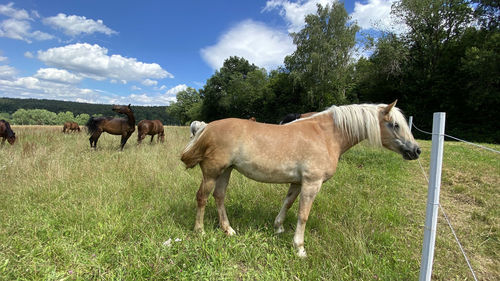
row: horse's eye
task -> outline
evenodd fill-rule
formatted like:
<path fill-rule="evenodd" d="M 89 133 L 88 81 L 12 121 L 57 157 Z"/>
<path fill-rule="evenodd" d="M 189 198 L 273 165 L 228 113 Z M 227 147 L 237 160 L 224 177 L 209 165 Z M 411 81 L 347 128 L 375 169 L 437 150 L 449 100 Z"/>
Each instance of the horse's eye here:
<path fill-rule="evenodd" d="M 394 129 L 397 130 L 399 129 L 399 124 L 398 123 L 394 123 Z"/>

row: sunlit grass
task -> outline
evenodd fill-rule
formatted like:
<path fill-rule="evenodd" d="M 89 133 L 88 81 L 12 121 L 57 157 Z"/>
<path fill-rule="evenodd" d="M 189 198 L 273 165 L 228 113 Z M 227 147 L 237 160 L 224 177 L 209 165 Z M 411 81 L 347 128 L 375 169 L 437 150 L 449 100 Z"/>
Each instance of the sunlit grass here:
<path fill-rule="evenodd" d="M 256 183 L 233 171 L 225 204 L 229 218 L 238 235 L 227 238 L 218 227 L 217 214 L 213 200 L 209 200 L 205 220 L 205 236 L 199 236 L 192 231 L 195 214 L 195 195 L 201 179 L 200 168 L 186 170 L 179 159 L 180 152 L 189 139 L 188 127 L 166 127 L 164 144 L 144 142 L 137 147 L 137 134 L 132 135 L 123 152 L 119 151 L 120 137 L 102 134 L 95 152 L 89 148 L 88 136 L 84 133 L 61 134 L 62 127 L 40 126 L 13 126 L 19 141 L 14 146 L 6 145 L 0 148 L 0 279 L 57 280 L 61 279 L 104 280 L 157 280 L 161 279 L 184 280 L 418 280 L 426 201 L 427 184 L 417 162 L 404 161 L 394 153 L 360 145 L 343 155 L 336 175 L 323 186 L 313 205 L 305 236 L 308 259 L 298 259 L 291 244 L 297 217 L 297 202 L 290 210 L 284 224 L 287 231 L 280 235 L 274 235 L 273 224 L 287 190 L 286 185 Z M 446 142 L 441 202 L 453 222 L 480 280 L 494 280 L 500 275 L 499 242 L 500 163 L 497 155 L 472 148 L 466 145 Z M 433 280 L 472 280 L 471 276 L 447 226 L 439 219 Z M 428 167 L 430 142 L 422 141 L 422 165 Z"/>

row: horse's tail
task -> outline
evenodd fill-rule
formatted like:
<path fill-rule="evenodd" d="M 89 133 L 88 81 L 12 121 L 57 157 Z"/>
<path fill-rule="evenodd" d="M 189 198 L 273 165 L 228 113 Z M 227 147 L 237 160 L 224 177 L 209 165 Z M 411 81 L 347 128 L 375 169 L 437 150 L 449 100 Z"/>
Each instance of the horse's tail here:
<path fill-rule="evenodd" d="M 181 160 L 186 166 L 186 168 L 192 168 L 202 161 L 204 157 L 206 146 L 205 138 L 203 138 L 205 132 L 206 126 L 202 126 L 196 133 L 194 137 L 187 145 L 184 149 L 181 156 Z"/>
<path fill-rule="evenodd" d="M 91 135 L 96 131 L 97 131 L 99 123 L 104 119 L 100 118 L 90 117 L 86 124 L 86 126 L 88 129 L 88 134 Z"/>

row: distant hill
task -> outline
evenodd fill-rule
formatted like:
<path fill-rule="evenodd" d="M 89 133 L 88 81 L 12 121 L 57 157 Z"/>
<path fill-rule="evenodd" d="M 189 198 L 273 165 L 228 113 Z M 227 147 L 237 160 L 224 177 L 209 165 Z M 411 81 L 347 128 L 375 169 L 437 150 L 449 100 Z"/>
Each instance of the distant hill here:
<path fill-rule="evenodd" d="M 95 104 L 74 102 L 42 99 L 29 99 L 7 98 L 0 98 L 0 112 L 6 112 L 10 114 L 21 108 L 26 109 L 44 109 L 56 113 L 70 111 L 76 116 L 83 113 L 89 114 L 91 116 L 95 115 L 110 116 L 116 115 L 111 109 L 111 105 L 103 104 Z M 166 113 L 166 106 L 136 106 L 131 104 L 137 122 L 143 119 L 156 119 L 160 120 L 167 125 L 176 125 L 180 122 Z"/>

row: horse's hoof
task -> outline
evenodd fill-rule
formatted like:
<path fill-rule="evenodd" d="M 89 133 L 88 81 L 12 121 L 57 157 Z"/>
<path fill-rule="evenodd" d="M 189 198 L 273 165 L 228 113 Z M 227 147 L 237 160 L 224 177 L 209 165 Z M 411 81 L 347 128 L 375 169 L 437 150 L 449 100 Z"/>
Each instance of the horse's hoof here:
<path fill-rule="evenodd" d="M 275 234 L 280 234 L 284 232 L 285 231 L 283 226 L 282 225 L 280 226 L 275 228 Z"/>
<path fill-rule="evenodd" d="M 227 227 L 229 228 L 224 232 L 229 236 L 232 236 L 236 234 L 236 233 L 231 227 Z"/>
<path fill-rule="evenodd" d="M 300 258 L 306 258 L 307 256 L 305 249 L 302 247 L 303 248 L 299 248 L 297 251 L 297 256 Z"/>

